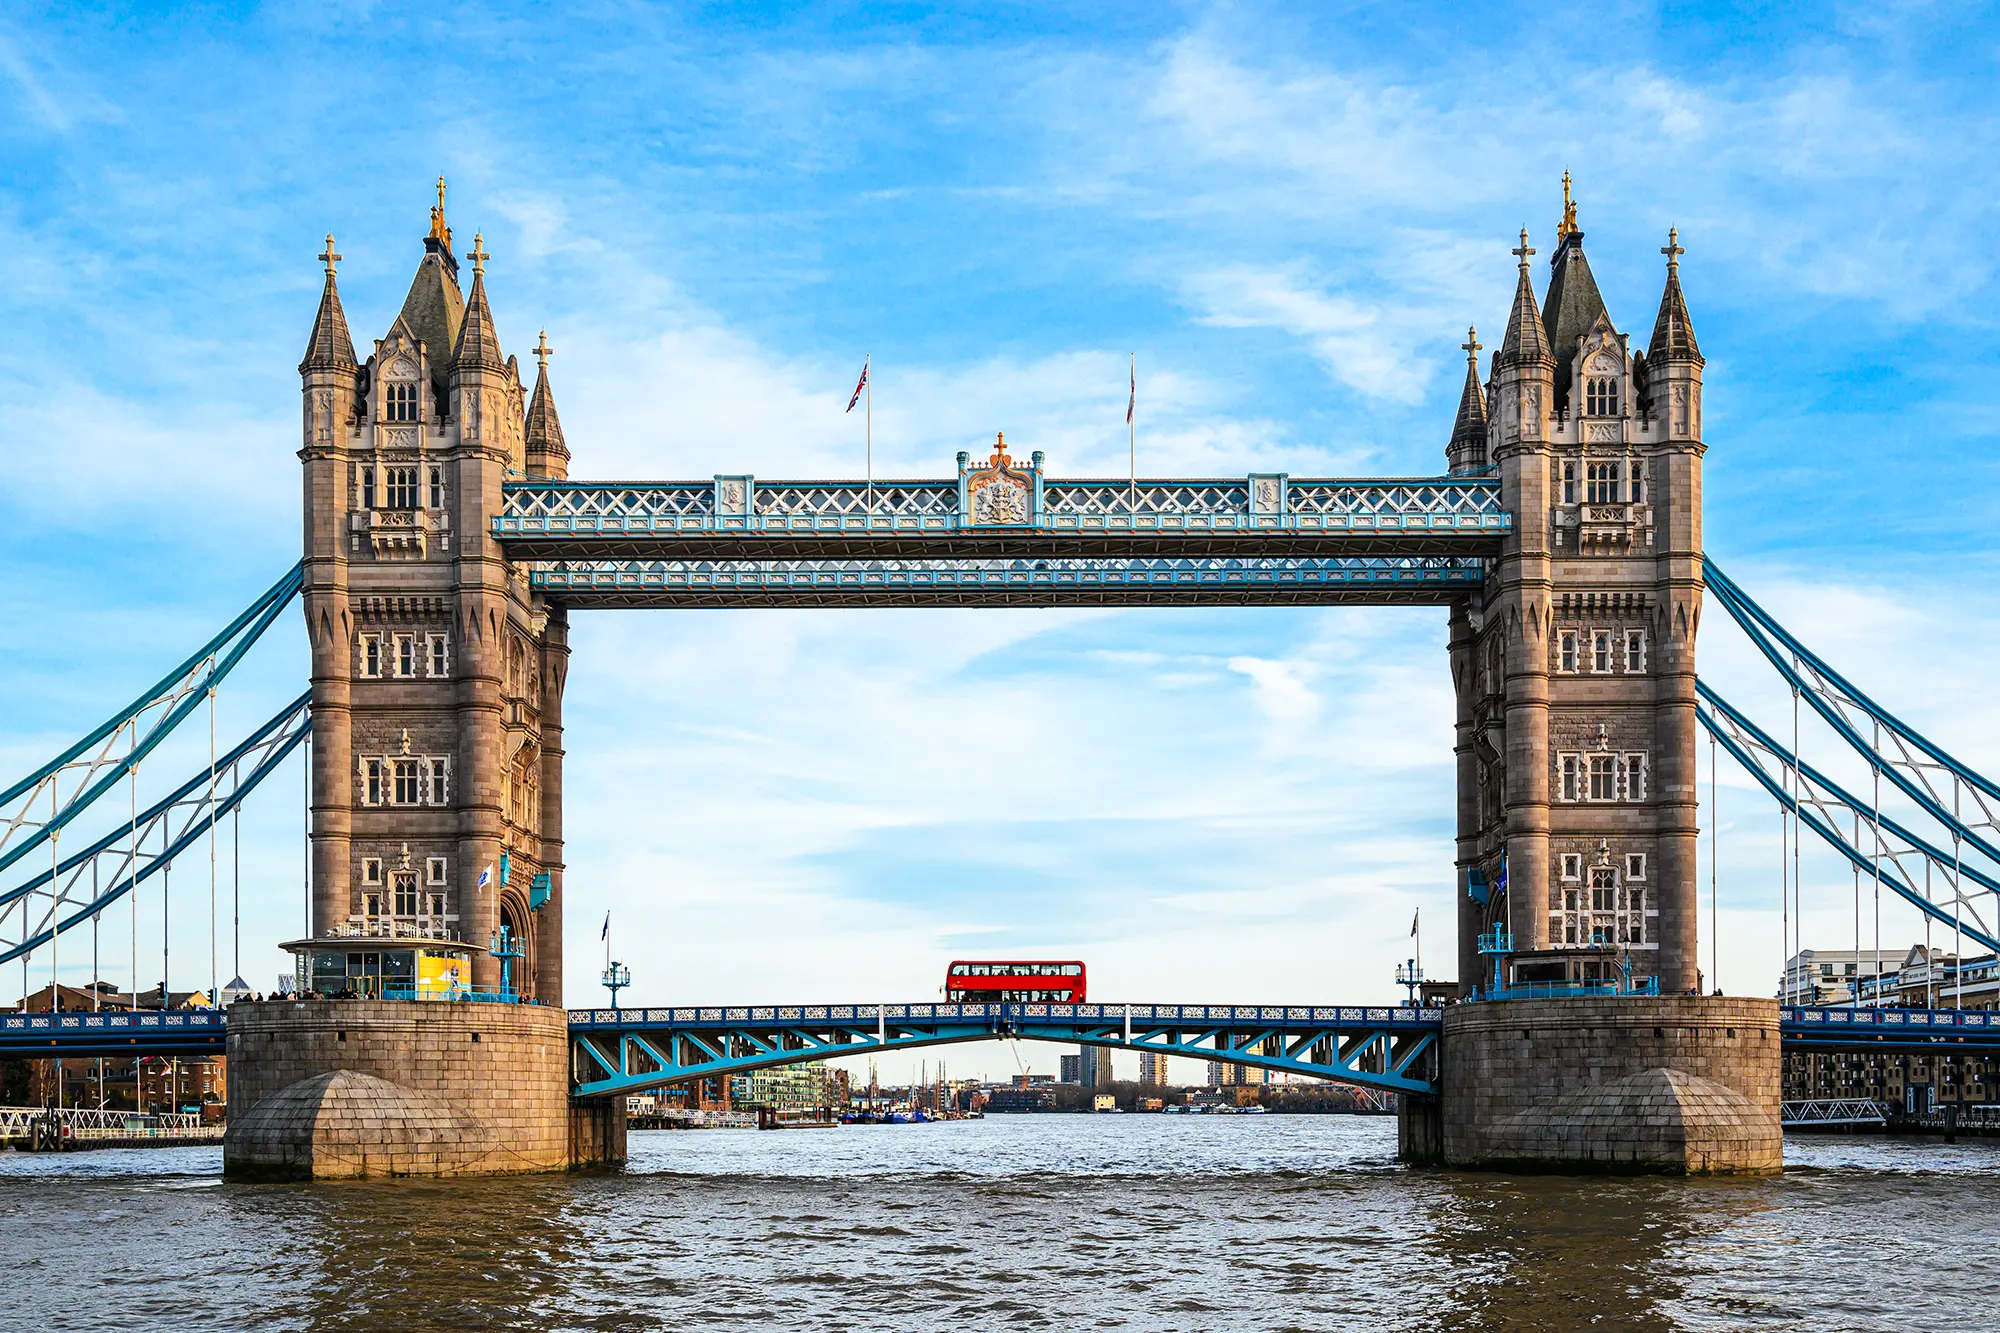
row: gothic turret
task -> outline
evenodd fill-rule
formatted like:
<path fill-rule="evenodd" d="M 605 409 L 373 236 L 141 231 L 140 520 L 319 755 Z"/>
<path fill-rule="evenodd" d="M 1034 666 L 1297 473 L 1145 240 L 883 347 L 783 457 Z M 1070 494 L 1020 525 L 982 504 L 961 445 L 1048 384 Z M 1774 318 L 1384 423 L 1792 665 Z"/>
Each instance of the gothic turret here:
<path fill-rule="evenodd" d="M 471 292 L 466 302 L 458 339 L 450 357 L 453 377 L 475 368 L 505 372 L 506 361 L 499 344 L 483 283 L 483 265 L 488 256 L 483 250 L 483 237 L 476 234 L 474 250 L 467 256 L 475 261 L 475 274 Z"/>
<path fill-rule="evenodd" d="M 335 266 L 342 257 L 333 251 L 334 239 L 330 233 L 326 238 L 326 248 L 319 257 L 325 267 L 325 280 L 320 304 L 306 351 L 299 368 L 302 375 L 315 371 L 346 372 L 351 376 L 358 368 L 350 333 L 337 290 Z"/>
<path fill-rule="evenodd" d="M 1535 300 L 1529 262 L 1535 251 L 1528 244 L 1528 232 L 1521 230 L 1519 246 L 1513 251 L 1518 261 L 1517 287 L 1502 346 L 1495 363 L 1495 442 L 1501 450 L 1520 441 L 1545 440 L 1544 418 L 1550 402 L 1553 361 L 1541 315 Z"/>
<path fill-rule="evenodd" d="M 1701 388 L 1704 360 L 1696 342 L 1678 276 L 1678 258 L 1684 251 L 1678 244 L 1677 229 L 1670 229 L 1668 246 L 1660 251 L 1668 258 L 1666 282 L 1645 360 L 1649 414 L 1663 423 L 1668 439 L 1680 441 L 1700 440 Z"/>
<path fill-rule="evenodd" d="M 567 448 L 549 384 L 547 361 L 554 351 L 548 346 L 544 329 L 534 350 L 538 365 L 538 374 L 527 414 L 525 446 L 528 476 L 533 479 L 565 479 L 570 454 Z"/>
<path fill-rule="evenodd" d="M 1484 390 L 1478 376 L 1478 353 L 1483 345 L 1477 341 L 1476 328 L 1468 328 L 1468 343 L 1461 345 L 1467 353 L 1466 377 L 1457 414 L 1447 450 L 1448 468 L 1453 475 L 1476 471 L 1485 466 L 1488 437 L 1488 420 Z"/>

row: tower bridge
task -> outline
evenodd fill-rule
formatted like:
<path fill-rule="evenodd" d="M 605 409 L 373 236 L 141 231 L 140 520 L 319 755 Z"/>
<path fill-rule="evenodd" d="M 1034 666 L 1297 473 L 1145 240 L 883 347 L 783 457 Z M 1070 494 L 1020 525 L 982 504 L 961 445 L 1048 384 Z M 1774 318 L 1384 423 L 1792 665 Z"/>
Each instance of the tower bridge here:
<path fill-rule="evenodd" d="M 440 194 L 408 296 L 364 361 L 355 352 L 328 237 L 320 303 L 301 364 L 305 550 L 299 567 L 173 676 L 0 798 L 0 873 L 46 843 L 51 869 L 0 891 L 0 961 L 48 951 L 183 853 L 309 737 L 310 924 L 294 950 L 301 994 L 359 989 L 372 998 L 238 1006 L 226 1022 L 60 1014 L 7 1016 L 0 1048 L 44 1053 L 191 1048 L 226 1039 L 232 1063 L 232 1170 L 453 1172 L 618 1157 L 617 1093 L 722 1071 L 966 1040 L 1019 1037 L 1218 1057 L 1402 1092 L 1406 1153 L 1420 1159 L 1712 1170 L 1775 1169 L 1779 1044 L 1830 1040 L 1811 1013 L 1704 994 L 1697 950 L 1698 733 L 1706 726 L 1796 819 L 1893 890 L 1975 940 L 1995 941 L 1980 900 L 2000 866 L 1965 872 L 1961 847 L 1988 854 L 2000 789 L 1895 720 L 1797 642 L 1704 557 L 1702 366 L 1669 232 L 1660 300 L 1643 351 L 1611 320 L 1568 206 L 1538 299 L 1524 231 L 1501 346 L 1484 364 L 1473 332 L 1441 476 L 1413 478 L 1066 478 L 1049 473 L 1042 452 L 958 451 L 954 474 L 912 479 L 573 480 L 542 338 L 532 389 L 501 345 L 477 235 L 466 288 Z M 1457 967 L 1463 1004 L 1448 1011 L 1333 1005 L 818 1005 L 563 1011 L 564 713 L 571 612 L 619 607 L 1426 604 L 1446 608 L 1455 709 Z M 52 854 L 63 827 L 129 773 L 297 595 L 311 650 L 310 691 L 199 780 L 65 862 Z M 1753 636 L 1794 687 L 1951 837 L 1949 896 L 1932 884 L 1946 851 L 1825 779 L 1696 678 L 1696 640 L 1705 596 Z M 330 1158 L 318 1130 L 365 1105 L 376 1122 L 456 1126 L 421 1151 L 399 1138 L 374 1162 Z M 1989 1041 L 1984 1021 L 1942 1011 L 1886 1029 L 1856 1015 L 1839 1031 L 1956 1043 Z M 485 1105 L 504 1086 L 512 1119 Z"/>

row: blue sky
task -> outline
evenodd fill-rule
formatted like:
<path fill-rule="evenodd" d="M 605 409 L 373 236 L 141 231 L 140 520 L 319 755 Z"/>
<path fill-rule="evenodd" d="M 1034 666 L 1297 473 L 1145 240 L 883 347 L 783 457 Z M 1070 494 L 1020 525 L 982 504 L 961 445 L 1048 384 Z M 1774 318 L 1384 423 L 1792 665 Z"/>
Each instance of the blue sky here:
<path fill-rule="evenodd" d="M 318 291 L 321 236 L 338 236 L 345 307 L 364 352 L 401 302 L 440 170 L 461 248 L 482 231 L 503 345 L 523 357 L 544 326 L 577 476 L 844 475 L 860 470 L 860 421 L 840 413 L 863 354 L 874 354 L 877 471 L 936 476 L 998 429 L 1066 475 L 1123 471 L 1125 357 L 1138 354 L 1141 469 L 1157 473 L 1425 474 L 1440 470 L 1470 322 L 1497 343 L 1520 226 L 1548 249 L 1565 167 L 1575 173 L 1587 250 L 1616 322 L 1643 342 L 1658 296 L 1665 229 L 1681 228 L 1686 289 L 1707 362 L 1707 544 L 1724 566 L 1864 684 L 1987 768 L 2000 767 L 2000 719 L 1979 697 L 1995 646 L 1990 585 L 1996 391 L 1996 18 L 1991 6 L 1646 6 L 905 5 L 36 7 L 0 16 L 0 434 L 9 464 L 0 525 L 0 770 L 26 771 L 223 622 L 298 555 L 297 365 Z M 1003 948 L 1087 957 L 1106 995 L 1178 999 L 1383 997 L 1418 904 L 1434 958 L 1448 954 L 1450 781 L 1441 613 L 1326 611 L 624 613 L 578 616 L 569 700 L 572 1002 L 584 1002 L 605 909 L 646 1001 L 928 995 L 948 957 Z M 1763 994 L 1776 970 L 1775 820 L 1742 789 L 1723 792 L 1723 982 Z M 245 972 L 265 985 L 300 917 L 297 783 L 246 820 Z M 225 736 L 272 711 L 304 678 L 304 642 L 288 619 L 223 703 Z M 1780 705 L 1730 629 L 1710 624 L 1703 673 L 1742 700 Z M 1847 885 L 1828 862 L 1824 931 L 1845 930 Z"/>

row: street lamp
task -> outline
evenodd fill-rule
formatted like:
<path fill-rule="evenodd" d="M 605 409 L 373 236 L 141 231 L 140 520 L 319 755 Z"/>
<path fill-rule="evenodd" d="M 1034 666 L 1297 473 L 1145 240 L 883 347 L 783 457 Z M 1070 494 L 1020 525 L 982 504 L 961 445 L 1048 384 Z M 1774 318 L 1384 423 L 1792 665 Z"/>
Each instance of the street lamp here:
<path fill-rule="evenodd" d="M 613 1009 L 619 1008 L 618 992 L 631 984 L 631 972 L 626 965 L 613 961 L 608 964 L 602 975 L 602 982 L 611 992 Z"/>

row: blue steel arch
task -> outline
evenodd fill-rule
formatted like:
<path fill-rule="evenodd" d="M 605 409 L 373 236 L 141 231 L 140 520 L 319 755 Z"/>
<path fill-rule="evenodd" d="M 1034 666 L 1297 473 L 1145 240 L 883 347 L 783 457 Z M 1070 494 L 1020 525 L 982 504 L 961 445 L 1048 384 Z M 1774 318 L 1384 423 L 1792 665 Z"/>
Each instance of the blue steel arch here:
<path fill-rule="evenodd" d="M 1378 1006 L 1322 1006 L 934 1003 L 571 1010 L 573 1092 L 579 1098 L 629 1093 L 696 1079 L 796 1063 L 993 1039 L 1039 1040 L 1231 1062 L 1399 1092 L 1435 1092 L 1441 1010 Z"/>

